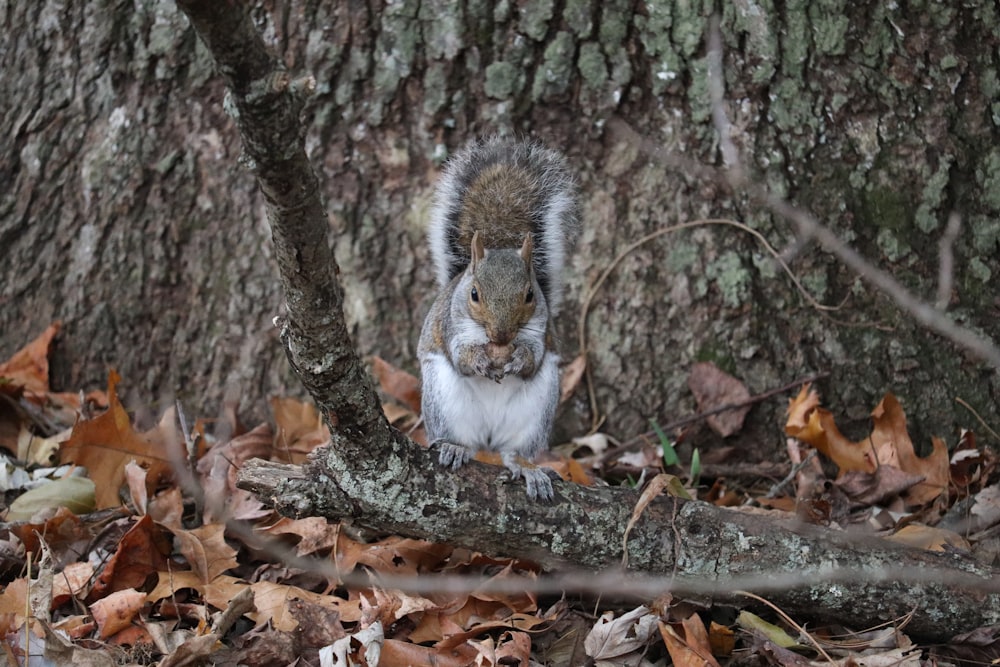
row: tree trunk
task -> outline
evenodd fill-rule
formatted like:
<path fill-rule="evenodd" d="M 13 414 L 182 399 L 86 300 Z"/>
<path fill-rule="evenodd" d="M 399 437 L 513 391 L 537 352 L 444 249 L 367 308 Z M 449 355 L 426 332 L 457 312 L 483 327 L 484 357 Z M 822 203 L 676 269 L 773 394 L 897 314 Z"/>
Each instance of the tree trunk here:
<path fill-rule="evenodd" d="M 308 146 L 328 202 L 352 334 L 360 349 L 414 370 L 418 328 L 434 293 L 422 232 L 437 167 L 444 156 L 474 134 L 500 132 L 532 135 L 567 153 L 582 182 L 585 232 L 572 266 L 561 339 L 565 358 L 577 353 L 575 312 L 589 286 L 622 248 L 656 228 L 701 217 L 742 219 L 781 250 L 795 244 L 793 227 L 719 181 L 667 169 L 607 127 L 620 118 L 652 144 L 700 163 L 721 164 L 707 88 L 706 32 L 713 4 L 665 2 L 457 3 L 404 1 L 393 3 L 293 3 L 253 15 L 292 73 L 313 73 L 319 89 L 307 106 Z M 0 355 L 7 355 L 56 318 L 65 322 L 51 371 L 55 388 L 102 386 L 107 365 L 115 365 L 145 399 L 176 396 L 210 413 L 228 392 L 258 417 L 268 394 L 295 391 L 270 319 L 283 310 L 260 198 L 248 173 L 233 166 L 240 145 L 222 108 L 223 89 L 183 16 L 169 3 L 5 3 L 4 27 L 11 37 L 0 73 L 8 97 L 0 156 L 0 254 Z M 862 252 L 931 301 L 937 288 L 939 239 L 951 211 L 962 216 L 948 313 L 962 324 L 993 339 L 1000 338 L 995 282 L 1000 269 L 1000 117 L 995 4 L 830 3 L 723 3 L 724 75 L 733 136 L 749 174 L 818 216 Z M 961 396 L 990 423 L 1000 422 L 1000 374 L 924 329 L 827 255 L 807 244 L 791 255 L 791 267 L 818 301 L 846 306 L 828 319 L 807 304 L 754 238 L 730 228 L 704 227 L 668 235 L 636 250 L 618 266 L 591 305 L 588 352 L 606 430 L 624 436 L 693 411 L 685 375 L 695 360 L 712 360 L 759 391 L 820 369 L 834 372 L 823 388 L 829 407 L 860 422 L 886 389 L 900 395 L 916 434 L 950 435 L 973 420 L 953 399 Z M 755 455 L 770 456 L 782 400 L 757 407 L 742 438 Z M 570 405 L 562 432 L 577 432 L 590 418 L 582 390 Z"/>

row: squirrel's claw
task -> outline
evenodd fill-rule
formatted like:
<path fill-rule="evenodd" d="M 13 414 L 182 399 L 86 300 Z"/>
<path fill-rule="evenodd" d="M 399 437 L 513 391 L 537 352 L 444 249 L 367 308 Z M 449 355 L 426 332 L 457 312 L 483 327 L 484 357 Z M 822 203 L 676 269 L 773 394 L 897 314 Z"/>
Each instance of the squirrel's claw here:
<path fill-rule="evenodd" d="M 543 468 L 526 468 L 521 466 L 510 457 L 502 455 L 504 465 L 510 473 L 512 479 L 524 478 L 526 483 L 526 491 L 529 499 L 534 500 L 549 501 L 553 499 L 554 494 L 551 480 Z"/>
<path fill-rule="evenodd" d="M 450 467 L 457 470 L 469 460 L 472 458 L 472 452 L 468 448 L 440 439 L 433 442 L 431 446 L 437 446 L 440 448 L 439 457 L 439 464 L 446 467 Z"/>

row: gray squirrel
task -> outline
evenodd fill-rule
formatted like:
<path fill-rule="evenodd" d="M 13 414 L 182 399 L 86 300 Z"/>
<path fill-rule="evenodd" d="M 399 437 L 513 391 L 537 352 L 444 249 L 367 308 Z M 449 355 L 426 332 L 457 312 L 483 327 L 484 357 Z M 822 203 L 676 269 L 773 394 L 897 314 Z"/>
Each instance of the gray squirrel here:
<path fill-rule="evenodd" d="M 429 224 L 430 251 L 440 291 L 424 322 L 418 347 L 422 376 L 423 416 L 430 446 L 440 448 L 439 463 L 457 470 L 481 448 L 498 453 L 513 479 L 524 476 L 528 498 L 550 500 L 553 496 L 552 482 L 542 470 L 518 465 L 517 456 L 530 461 L 547 449 L 559 393 L 559 372 L 552 323 L 562 300 L 564 263 L 579 234 L 580 218 L 577 187 L 561 155 L 536 143 L 494 137 L 477 140 L 450 159 L 439 182 Z"/>

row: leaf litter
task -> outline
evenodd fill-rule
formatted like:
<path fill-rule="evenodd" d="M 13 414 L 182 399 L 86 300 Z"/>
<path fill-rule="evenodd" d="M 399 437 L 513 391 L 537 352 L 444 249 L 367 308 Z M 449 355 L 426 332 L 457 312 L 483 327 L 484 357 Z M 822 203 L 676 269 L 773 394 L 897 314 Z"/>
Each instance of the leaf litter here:
<path fill-rule="evenodd" d="M 236 471 L 252 457 L 299 463 L 331 437 L 314 406 L 289 398 L 272 398 L 273 423 L 243 428 L 231 405 L 217 440 L 200 419 L 187 434 L 173 407 L 151 429 L 139 430 L 117 395 L 121 378 L 111 371 L 106 392 L 63 394 L 49 391 L 47 357 L 58 323 L 0 366 L 0 435 L 8 504 L 0 539 L 0 627 L 6 664 L 29 664 L 138 665 L 244 664 L 249 665 L 599 665 L 852 665 L 988 664 L 1000 658 L 1000 628 L 976 628 L 943 645 L 917 648 L 905 634 L 905 618 L 880 629 L 806 628 L 780 613 L 763 618 L 745 609 L 736 617 L 689 600 L 663 598 L 630 608 L 618 600 L 542 599 L 528 592 L 415 594 L 358 582 L 354 574 L 450 572 L 528 584 L 540 575 L 532 562 L 491 558 L 462 549 L 390 535 L 373 536 L 323 518 L 288 519 L 275 514 L 235 485 Z M 621 444 L 598 432 L 556 449 L 543 464 L 576 483 L 643 484 L 649 497 L 666 492 L 742 509 L 765 507 L 835 529 L 861 530 L 925 549 L 964 553 L 991 563 L 1000 562 L 1000 491 L 996 455 L 965 430 L 953 447 L 935 437 L 922 457 L 908 435 L 902 403 L 889 392 L 872 411 L 872 433 L 856 442 L 843 435 L 816 391 L 806 385 L 789 403 L 786 431 L 792 474 L 779 484 L 716 472 L 735 448 L 720 446 L 705 454 L 685 449 L 683 429 Z M 740 432 L 752 395 L 741 382 L 705 362 L 693 367 L 688 386 L 719 439 Z M 371 361 L 391 421 L 420 442 L 419 381 L 376 357 Z M 579 367 L 563 381 L 567 397 L 582 373 Z"/>

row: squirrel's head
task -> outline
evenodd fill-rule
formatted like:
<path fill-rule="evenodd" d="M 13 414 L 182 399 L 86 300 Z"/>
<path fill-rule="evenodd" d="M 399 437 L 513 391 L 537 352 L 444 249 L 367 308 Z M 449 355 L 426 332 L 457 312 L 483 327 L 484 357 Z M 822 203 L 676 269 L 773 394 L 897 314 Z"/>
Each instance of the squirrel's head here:
<path fill-rule="evenodd" d="M 544 309 L 544 300 L 533 273 L 532 264 L 533 243 L 531 235 L 527 234 L 520 251 L 513 248 L 485 249 L 477 231 L 471 242 L 471 259 L 468 270 L 471 275 L 466 296 L 469 313 L 475 321 L 484 327 L 490 342 L 499 345 L 509 345 L 520 329 L 530 321 L 535 314 L 540 302 Z"/>

